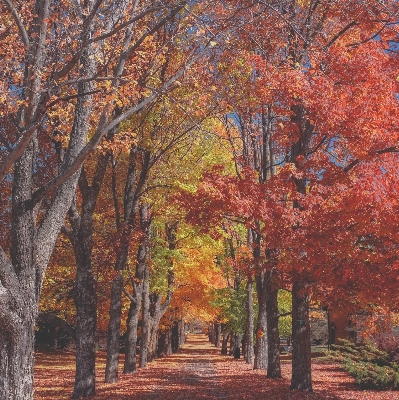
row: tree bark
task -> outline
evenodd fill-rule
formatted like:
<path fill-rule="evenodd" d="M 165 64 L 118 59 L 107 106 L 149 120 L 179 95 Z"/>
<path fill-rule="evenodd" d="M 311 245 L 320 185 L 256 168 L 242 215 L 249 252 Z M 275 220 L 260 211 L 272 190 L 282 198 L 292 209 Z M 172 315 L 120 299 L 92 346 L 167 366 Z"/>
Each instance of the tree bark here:
<path fill-rule="evenodd" d="M 218 322 L 214 322 L 215 340 L 215 344 L 214 342 L 215 347 L 219 348 L 220 347 L 221 329 L 221 324 Z"/>
<path fill-rule="evenodd" d="M 252 281 L 252 277 L 249 277 L 247 283 L 247 298 L 246 305 L 247 307 L 245 339 L 245 350 L 244 354 L 246 362 L 247 363 L 253 366 L 254 362 L 254 317 L 253 298 Z"/>
<path fill-rule="evenodd" d="M 210 343 L 214 345 L 215 343 L 215 336 L 214 323 L 212 322 L 208 324 L 208 335 Z"/>
<path fill-rule="evenodd" d="M 127 328 L 125 344 L 125 354 L 124 373 L 132 373 L 136 371 L 137 359 L 136 349 L 137 343 L 137 336 L 139 316 L 142 302 L 143 292 L 143 287 L 149 254 L 150 245 L 151 223 L 151 219 L 148 214 L 148 207 L 145 203 L 140 206 L 140 223 L 142 234 L 142 238 L 137 255 L 137 263 L 134 280 L 132 278 L 133 293 L 131 300 L 127 324 Z"/>
<path fill-rule="evenodd" d="M 123 287 L 123 275 L 118 271 L 113 279 L 112 283 L 110 301 L 110 310 L 109 312 L 110 318 L 108 326 L 107 343 L 107 357 L 105 373 L 105 383 L 116 383 L 118 380 L 119 348 L 120 329 L 122 309 L 122 303 L 121 299 Z"/>
<path fill-rule="evenodd" d="M 268 344 L 268 354 L 267 377 L 272 378 L 281 378 L 280 353 L 279 349 L 280 345 L 279 329 L 278 324 L 279 319 L 278 302 L 278 289 L 276 280 L 277 274 L 277 269 L 272 269 L 271 271 L 267 271 L 266 280 L 267 301 L 266 301 Z"/>
<path fill-rule="evenodd" d="M 266 307 L 267 291 L 265 279 L 265 272 L 261 272 L 256 275 L 256 282 L 258 302 L 258 318 L 256 330 L 256 343 L 255 348 L 254 369 L 267 369 L 268 360 L 267 325 L 267 311 Z"/>
<path fill-rule="evenodd" d="M 95 338 L 96 328 L 96 314 L 97 310 L 96 303 L 96 284 L 91 266 L 91 249 L 89 254 L 76 254 L 77 267 L 76 282 L 76 291 L 75 302 L 77 314 L 76 339 L 76 367 L 74 391 L 72 398 L 78 399 L 84 397 L 90 396 L 95 394 L 95 352 L 96 342 Z"/>
<path fill-rule="evenodd" d="M 150 310 L 149 321 L 148 350 L 147 359 L 149 363 L 155 360 L 157 356 L 158 332 L 159 323 L 162 317 L 161 312 L 161 297 L 157 293 L 153 293 L 150 297 Z"/>
<path fill-rule="evenodd" d="M 150 319 L 149 311 L 150 313 L 149 282 L 149 268 L 147 265 L 144 272 L 142 299 L 142 337 L 140 351 L 140 364 L 139 362 L 140 367 L 146 367 L 148 362 L 148 351 L 150 324 Z"/>
<path fill-rule="evenodd" d="M 127 327 L 125 343 L 125 358 L 123 374 L 127 374 L 136 372 L 137 368 L 137 348 L 138 326 L 139 316 L 141 305 L 142 289 L 136 294 L 139 295 L 140 293 L 140 298 L 131 300 L 129 310 L 127 321 Z"/>
<path fill-rule="evenodd" d="M 309 321 L 309 297 L 306 289 L 306 285 L 302 277 L 295 273 L 292 291 L 292 333 L 293 341 L 292 364 L 292 376 L 290 388 L 294 390 L 301 390 L 312 391 L 311 362 L 310 322 Z"/>
<path fill-rule="evenodd" d="M 34 330 L 35 324 L 34 315 L 21 315 L 26 318 L 17 326 L 13 327 L 13 330 L 6 336 L 0 335 L 0 371 L 1 375 L 0 384 L 0 398 L 3 400 L 28 399 L 32 399 L 33 373 L 34 351 L 33 345 L 34 343 Z"/>
<path fill-rule="evenodd" d="M 184 320 L 180 319 L 178 322 L 179 332 L 179 341 L 178 339 L 179 344 L 178 348 L 179 348 L 185 343 L 186 339 L 185 328 L 186 328 Z"/>
<path fill-rule="evenodd" d="M 159 339 L 158 346 L 159 349 L 158 356 L 164 356 L 171 355 L 173 351 L 172 340 L 173 342 L 172 336 L 173 334 L 172 329 L 173 331 L 172 326 L 169 326 L 161 335 Z"/>
<path fill-rule="evenodd" d="M 230 334 L 228 333 L 224 333 L 223 335 L 221 351 L 221 354 L 226 355 L 228 354 L 228 345 Z"/>

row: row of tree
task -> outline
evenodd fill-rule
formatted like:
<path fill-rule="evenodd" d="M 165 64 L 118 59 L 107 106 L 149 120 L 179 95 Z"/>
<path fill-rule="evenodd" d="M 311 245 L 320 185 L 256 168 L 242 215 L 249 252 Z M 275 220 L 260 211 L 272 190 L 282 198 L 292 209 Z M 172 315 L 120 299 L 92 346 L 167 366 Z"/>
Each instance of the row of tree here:
<path fill-rule="evenodd" d="M 214 277 L 216 267 L 223 271 L 226 261 L 245 280 L 248 294 L 247 347 L 251 349 L 255 331 L 255 368 L 268 368 L 268 377 L 280 377 L 278 338 L 278 288 L 291 289 L 294 346 L 292 388 L 311 390 L 309 316 L 310 295 L 326 303 L 345 298 L 358 305 L 395 299 L 394 283 L 397 279 L 397 129 L 396 2 L 371 1 L 288 0 L 214 1 L 190 2 L 183 1 L 73 0 L 65 2 L 42 0 L 18 2 L 1 0 L 0 11 L 5 18 L 0 27 L 0 50 L 4 65 L 0 70 L 1 211 L 0 288 L 0 398 L 28 400 L 33 396 L 34 329 L 44 281 L 45 292 L 62 270 L 76 264 L 71 292 L 76 310 L 76 378 L 73 398 L 95 394 L 95 339 L 100 295 L 109 298 L 109 311 L 106 381 L 116 382 L 123 309 L 127 308 L 125 373 L 135 371 L 137 337 L 142 337 L 140 365 L 155 357 L 159 324 L 168 307 L 178 320 L 183 309 L 207 313 L 213 310 L 205 294 L 222 280 Z M 259 308 L 256 328 L 252 328 L 252 287 L 255 283 Z M 182 228 L 185 218 L 199 228 Z M 187 236 L 184 252 L 176 250 Z M 228 254 L 219 249 L 220 243 L 226 243 Z M 201 231 L 211 232 L 213 239 L 201 235 Z M 229 285 L 238 290 L 239 282 Z"/>
<path fill-rule="evenodd" d="M 397 11 L 371 2 L 366 5 L 356 2 L 346 4 L 311 1 L 306 2 L 259 2 L 256 8 L 244 13 L 243 24 L 246 40 L 226 49 L 235 64 L 233 71 L 222 62 L 218 64 L 220 80 L 226 82 L 224 95 L 233 110 L 222 122 L 221 134 L 230 145 L 236 165 L 236 175 L 230 175 L 222 166 L 205 175 L 196 193 L 181 195 L 180 201 L 188 211 L 189 220 L 205 229 L 223 231 L 237 240 L 242 250 L 240 255 L 231 250 L 230 259 L 234 268 L 245 275 L 248 290 L 246 343 L 252 344 L 252 286 L 255 282 L 259 310 L 257 320 L 254 368 L 267 368 L 268 377 L 280 377 L 278 289 L 292 290 L 292 317 L 293 363 L 291 389 L 312 390 L 309 309 L 311 299 L 336 307 L 343 303 L 349 311 L 377 304 L 388 304 L 395 310 L 395 290 L 397 282 L 397 142 L 397 62 L 394 42 L 397 34 L 390 30 Z M 269 7 L 268 22 L 264 22 L 264 4 Z M 253 360 L 250 349 L 246 359 Z"/>

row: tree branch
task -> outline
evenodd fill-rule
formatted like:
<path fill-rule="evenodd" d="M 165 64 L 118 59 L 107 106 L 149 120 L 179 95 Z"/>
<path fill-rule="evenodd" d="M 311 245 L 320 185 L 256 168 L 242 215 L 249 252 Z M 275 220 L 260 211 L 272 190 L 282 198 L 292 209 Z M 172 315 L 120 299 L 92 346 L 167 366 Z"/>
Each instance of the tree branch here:
<path fill-rule="evenodd" d="M 22 38 L 22 40 L 25 46 L 29 46 L 30 44 L 29 38 L 28 34 L 20 17 L 14 5 L 11 0 L 3 0 L 3 1 L 11 13 L 15 22 L 16 22 Z"/>

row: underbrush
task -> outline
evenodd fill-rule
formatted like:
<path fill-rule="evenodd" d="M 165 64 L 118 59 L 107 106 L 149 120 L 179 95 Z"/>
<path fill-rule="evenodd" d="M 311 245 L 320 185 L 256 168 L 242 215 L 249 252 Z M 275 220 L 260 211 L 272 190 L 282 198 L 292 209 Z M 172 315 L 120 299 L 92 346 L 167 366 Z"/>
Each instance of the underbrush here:
<path fill-rule="evenodd" d="M 396 354 L 380 350 L 376 346 L 370 342 L 360 346 L 356 346 L 350 342 L 342 340 L 342 345 L 335 345 L 329 355 L 335 361 L 339 362 L 346 371 L 352 375 L 363 390 L 399 390 L 399 365 L 396 361 Z"/>

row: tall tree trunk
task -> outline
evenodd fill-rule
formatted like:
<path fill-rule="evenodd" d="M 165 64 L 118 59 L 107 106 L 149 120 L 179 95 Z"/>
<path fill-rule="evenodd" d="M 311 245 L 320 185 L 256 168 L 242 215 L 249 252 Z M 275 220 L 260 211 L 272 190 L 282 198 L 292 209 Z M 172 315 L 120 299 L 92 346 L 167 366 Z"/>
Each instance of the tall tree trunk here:
<path fill-rule="evenodd" d="M 228 354 L 228 343 L 230 335 L 229 333 L 223 333 L 222 346 L 221 350 L 221 354 L 226 355 Z"/>
<path fill-rule="evenodd" d="M 173 342 L 172 336 L 173 334 L 172 329 L 173 331 L 172 326 L 169 326 L 161 335 L 159 339 L 158 346 L 158 356 L 164 356 L 171 355 L 173 351 L 172 340 Z"/>
<path fill-rule="evenodd" d="M 258 318 L 256 330 L 256 341 L 255 350 L 254 369 L 266 369 L 268 362 L 267 323 L 267 309 L 266 307 L 267 291 L 265 279 L 265 272 L 261 272 L 256 275 L 256 282 L 258 302 Z"/>
<path fill-rule="evenodd" d="M 254 342 L 253 338 L 254 334 L 254 317 L 253 298 L 252 281 L 252 277 L 250 276 L 247 282 L 247 299 L 246 303 L 247 309 L 246 321 L 245 342 L 245 350 L 244 354 L 246 362 L 247 363 L 253 366 L 254 362 Z"/>
<path fill-rule="evenodd" d="M 278 324 L 279 319 L 278 302 L 278 288 L 276 280 L 277 272 L 276 268 L 266 272 L 267 298 L 266 306 L 267 310 L 267 322 L 268 344 L 268 356 L 267 377 L 272 378 L 281 378 L 280 353 L 279 349 L 280 345 L 279 329 Z"/>
<path fill-rule="evenodd" d="M 229 355 L 233 355 L 235 346 L 235 335 L 233 331 L 232 330 L 229 334 L 230 339 L 229 342 Z"/>
<path fill-rule="evenodd" d="M 186 328 L 184 320 L 180 319 L 178 322 L 179 332 L 179 336 L 178 341 L 179 345 L 178 348 L 179 348 L 185 343 L 186 339 L 185 330 Z"/>
<path fill-rule="evenodd" d="M 180 346 L 181 322 L 180 324 L 181 321 L 175 321 L 172 328 L 171 337 L 171 349 L 173 353 L 177 352 Z"/>
<path fill-rule="evenodd" d="M 208 335 L 210 343 L 214 345 L 215 343 L 215 336 L 214 323 L 212 322 L 211 321 L 208 325 Z"/>
<path fill-rule="evenodd" d="M 110 302 L 110 310 L 109 312 L 110 318 L 108 326 L 107 343 L 107 357 L 105 373 L 105 383 L 116 383 L 118 380 L 119 348 L 120 329 L 122 309 L 123 276 L 119 270 L 114 277 L 112 282 Z"/>
<path fill-rule="evenodd" d="M 143 235 L 137 254 L 137 264 L 134 278 L 132 279 L 133 293 L 130 299 L 131 300 L 127 324 L 127 328 L 125 344 L 125 354 L 124 373 L 132 373 L 136 371 L 137 357 L 136 351 L 137 339 L 137 335 L 139 316 L 142 302 L 143 292 L 143 287 L 145 272 L 147 265 L 149 253 L 150 243 L 151 219 L 148 214 L 148 207 L 145 203 L 140 206 L 140 224 Z"/>
<path fill-rule="evenodd" d="M 310 333 L 309 310 L 309 298 L 304 280 L 298 273 L 294 273 L 292 293 L 292 333 L 293 341 L 292 364 L 292 376 L 290 388 L 294 390 L 301 390 L 312 391 L 311 362 L 311 348 Z"/>
<path fill-rule="evenodd" d="M 31 399 L 33 389 L 34 332 L 38 298 L 36 267 L 34 261 L 34 250 L 35 225 L 33 209 L 28 205 L 31 199 L 33 187 L 32 176 L 35 147 L 33 139 L 26 151 L 15 163 L 14 172 L 12 211 L 12 242 L 11 251 L 12 263 L 15 267 L 9 264 L 8 257 L 2 252 L 0 256 L 1 261 L 0 278 L 0 337 L 0 398 L 5 400 L 18 399 Z M 10 273 L 10 281 L 4 276 L 8 269 Z M 4 303 L 8 306 L 4 313 Z M 26 287 L 20 285 L 18 281 L 22 282 Z M 10 294 L 11 300 L 6 299 Z"/>
<path fill-rule="evenodd" d="M 150 307 L 149 328 L 148 353 L 147 358 L 148 356 L 148 362 L 151 362 L 155 360 L 157 356 L 158 332 L 159 324 L 162 317 L 161 312 L 161 296 L 154 292 L 150 297 Z"/>
<path fill-rule="evenodd" d="M 214 322 L 215 340 L 215 344 L 214 342 L 215 347 L 219 348 L 220 347 L 221 329 L 221 324 L 218 322 Z"/>
<path fill-rule="evenodd" d="M 142 337 L 140 351 L 140 367 L 146 367 L 148 362 L 148 352 L 150 324 L 150 309 L 149 276 L 149 268 L 147 265 L 144 272 L 142 299 Z"/>
<path fill-rule="evenodd" d="M 125 355 L 124 368 L 123 373 L 125 374 L 134 373 L 137 369 L 137 347 L 138 327 L 139 317 L 141 305 L 141 295 L 139 299 L 131 299 L 130 304 L 129 311 L 126 323 L 127 328 L 126 332 L 125 345 Z M 142 289 L 139 294 L 142 295 Z"/>
<path fill-rule="evenodd" d="M 95 351 L 96 343 L 95 339 L 96 327 L 96 314 L 97 310 L 96 303 L 96 285 L 91 265 L 91 248 L 89 254 L 76 254 L 77 265 L 75 302 L 77 314 L 76 337 L 76 368 L 74 392 L 72 398 L 80 398 L 90 396 L 95 394 Z"/>
<path fill-rule="evenodd" d="M 292 293 L 292 337 L 293 341 L 292 368 L 291 389 L 312 391 L 311 365 L 311 352 L 310 333 L 309 310 L 309 299 L 306 276 L 296 271 L 292 271 L 292 280 L 293 284 Z M 292 107 L 293 114 L 290 120 L 297 125 L 299 133 L 299 140 L 291 146 L 290 160 L 295 164 L 299 171 L 304 169 L 296 159 L 301 155 L 307 158 L 314 127 L 307 115 L 305 108 L 302 104 L 297 104 Z M 303 195 L 306 195 L 306 176 L 294 179 L 297 191 Z M 292 203 L 294 208 L 301 210 L 303 205 L 297 200 Z M 294 230 L 298 227 L 294 226 Z M 295 51 L 293 55 L 295 58 Z"/>
<path fill-rule="evenodd" d="M 26 399 L 32 399 L 33 373 L 34 351 L 34 337 L 35 321 L 34 314 L 30 315 L 24 315 L 21 313 L 19 317 L 21 319 L 19 324 L 13 327 L 12 331 L 7 335 L 0 335 L 0 398 L 5 400 Z"/>

